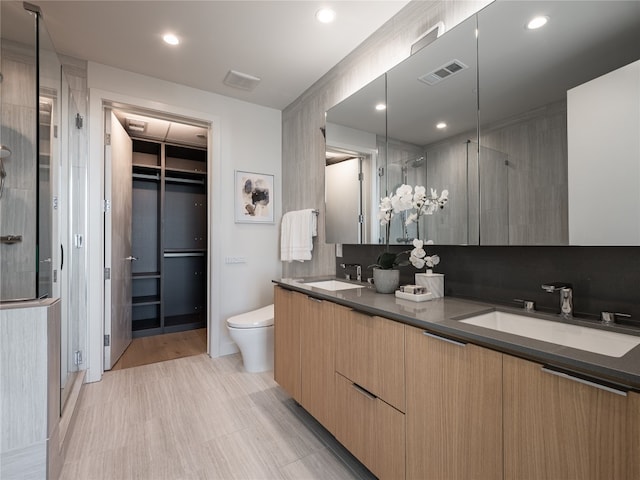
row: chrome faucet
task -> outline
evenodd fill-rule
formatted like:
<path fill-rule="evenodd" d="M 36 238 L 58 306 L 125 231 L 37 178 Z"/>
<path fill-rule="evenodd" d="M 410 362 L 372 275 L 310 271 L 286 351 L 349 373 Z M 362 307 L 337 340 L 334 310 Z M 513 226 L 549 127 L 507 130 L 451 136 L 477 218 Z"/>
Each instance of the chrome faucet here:
<path fill-rule="evenodd" d="M 560 292 L 560 316 L 567 319 L 573 317 L 573 312 L 572 285 L 568 283 L 558 282 L 554 282 L 541 285 L 542 289 L 550 293 L 558 291 Z"/>
<path fill-rule="evenodd" d="M 341 266 L 341 267 L 346 269 L 348 267 L 356 267 L 356 271 L 357 281 L 362 281 L 362 268 L 361 264 L 352 263 L 348 264 L 343 263 L 339 265 Z M 345 278 L 350 279 L 351 278 L 349 274 L 345 274 Z"/>

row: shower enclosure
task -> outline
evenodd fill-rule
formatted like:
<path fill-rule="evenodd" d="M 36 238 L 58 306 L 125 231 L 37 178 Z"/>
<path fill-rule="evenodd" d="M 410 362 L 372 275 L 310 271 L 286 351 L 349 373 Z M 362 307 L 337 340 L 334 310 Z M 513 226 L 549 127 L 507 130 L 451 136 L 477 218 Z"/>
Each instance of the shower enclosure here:
<path fill-rule="evenodd" d="M 23 2 L 1 1 L 0 6 L 0 143 L 2 147 L 0 170 L 0 302 L 17 302 L 42 298 L 59 298 L 62 304 L 61 349 L 61 405 L 62 409 L 75 373 L 83 369 L 82 353 L 86 348 L 86 301 L 85 252 L 82 246 L 86 221 L 85 207 L 87 136 L 81 125 L 86 109 L 86 77 L 81 68 L 63 66 L 50 38 L 38 7 Z"/>

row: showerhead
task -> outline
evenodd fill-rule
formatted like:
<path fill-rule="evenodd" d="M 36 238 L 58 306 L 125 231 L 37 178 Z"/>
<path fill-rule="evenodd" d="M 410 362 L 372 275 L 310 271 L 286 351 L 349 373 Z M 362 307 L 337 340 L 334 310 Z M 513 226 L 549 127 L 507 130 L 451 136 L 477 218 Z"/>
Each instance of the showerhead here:
<path fill-rule="evenodd" d="M 12 153 L 10 149 L 6 146 L 4 145 L 0 145 L 0 159 L 5 159 L 10 157 Z"/>
<path fill-rule="evenodd" d="M 412 161 L 411 164 L 414 168 L 418 167 L 422 165 L 425 159 L 425 157 L 424 156 L 420 156 Z"/>

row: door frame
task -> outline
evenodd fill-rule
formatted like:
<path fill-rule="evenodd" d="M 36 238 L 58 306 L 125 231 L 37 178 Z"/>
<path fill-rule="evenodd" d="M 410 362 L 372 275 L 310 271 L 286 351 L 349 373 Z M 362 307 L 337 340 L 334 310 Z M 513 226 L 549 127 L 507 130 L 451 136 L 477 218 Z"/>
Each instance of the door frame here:
<path fill-rule="evenodd" d="M 87 230 L 88 320 L 87 382 L 100 381 L 104 370 L 103 358 L 104 328 L 104 271 L 103 267 L 104 237 L 103 219 L 105 191 L 104 176 L 104 122 L 103 105 L 109 105 L 135 108 L 181 117 L 209 125 L 207 154 L 208 160 L 207 191 L 208 212 L 207 217 L 208 248 L 207 263 L 207 354 L 214 358 L 220 355 L 220 331 L 223 323 L 220 317 L 220 298 L 221 244 L 211 233 L 213 224 L 221 224 L 222 213 L 221 176 L 221 122 L 219 117 L 173 105 L 95 88 L 89 88 L 89 157 L 87 203 L 89 213 L 87 223 Z"/>

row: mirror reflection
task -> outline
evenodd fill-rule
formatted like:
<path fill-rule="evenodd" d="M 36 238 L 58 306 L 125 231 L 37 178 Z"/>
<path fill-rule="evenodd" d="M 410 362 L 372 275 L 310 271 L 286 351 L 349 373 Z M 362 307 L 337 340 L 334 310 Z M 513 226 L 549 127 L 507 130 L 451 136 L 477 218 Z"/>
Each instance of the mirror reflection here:
<path fill-rule="evenodd" d="M 358 200 L 368 206 L 355 208 L 365 232 L 354 240 L 338 232 L 326 241 L 340 243 L 384 243 L 384 238 L 377 227 L 377 202 L 403 183 L 450 191 L 447 208 L 423 221 L 418 234 L 414 225 L 393 224 L 390 243 L 406 243 L 416 236 L 442 244 L 521 245 L 640 245 L 640 108 L 640 2 L 614 1 L 496 1 L 386 73 L 386 127 L 381 117 L 372 116 L 371 105 L 378 100 L 366 96 L 371 85 L 329 110 L 327 117 L 327 150 L 335 143 L 330 123 L 348 126 L 354 134 L 368 134 L 367 149 L 350 148 L 347 153 L 364 158 L 371 152 L 376 168 L 364 168 L 374 175 Z M 535 15 L 544 17 L 547 23 L 535 30 L 526 26 Z M 384 90 L 378 78 L 377 97 Z"/>
<path fill-rule="evenodd" d="M 477 162 L 476 35 L 475 18 L 470 18 L 388 72 L 387 77 L 387 160 L 386 179 L 390 194 L 403 184 L 425 186 L 429 193 L 433 188 L 438 194 L 443 190 L 450 191 L 447 207 L 423 218 L 419 225 L 414 223 L 407 226 L 405 218 L 392 223 L 391 243 L 410 243 L 415 237 L 441 244 L 462 244 L 475 243 L 477 228 L 470 229 L 470 212 L 475 201 L 467 194 L 478 187 L 469 183 L 469 172 L 475 170 Z"/>
<path fill-rule="evenodd" d="M 623 67 L 640 59 L 640 2 L 596 1 L 495 2 L 478 13 L 479 108 L 480 128 L 480 168 L 481 192 L 492 192 L 491 185 L 505 184 L 502 178 L 492 181 L 495 174 L 507 178 L 507 201 L 480 197 L 481 230 L 480 237 L 482 245 L 640 245 L 640 148 L 638 143 L 640 75 L 637 70 L 625 71 Z M 500 173 L 486 166 L 485 148 L 502 156 L 506 165 Z M 547 23 L 536 29 L 527 28 L 528 21 L 541 16 Z M 623 81 L 606 80 L 607 73 L 621 70 L 608 75 L 626 77 Z"/>
<path fill-rule="evenodd" d="M 327 243 L 371 244 L 383 242 L 377 219 L 378 202 L 385 191 L 384 180 L 386 141 L 386 74 L 378 78 L 330 110 L 326 116 L 326 152 L 325 183 L 326 239 Z"/>

